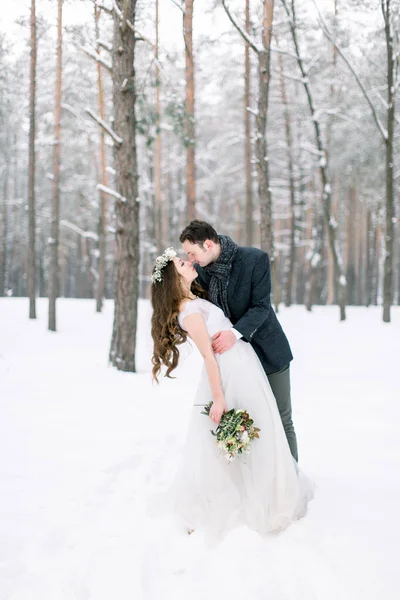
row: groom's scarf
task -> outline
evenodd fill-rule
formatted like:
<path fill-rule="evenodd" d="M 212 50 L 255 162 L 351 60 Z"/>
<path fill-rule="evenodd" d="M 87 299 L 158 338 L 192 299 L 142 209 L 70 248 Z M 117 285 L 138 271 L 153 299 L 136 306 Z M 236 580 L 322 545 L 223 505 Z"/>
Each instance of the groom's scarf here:
<path fill-rule="evenodd" d="M 238 248 L 237 244 L 228 236 L 222 235 L 218 235 L 221 246 L 221 252 L 217 261 L 203 268 L 205 272 L 211 276 L 208 292 L 209 300 L 214 304 L 220 307 L 228 318 L 231 316 L 230 311 L 228 306 L 227 291 L 233 261 Z"/>

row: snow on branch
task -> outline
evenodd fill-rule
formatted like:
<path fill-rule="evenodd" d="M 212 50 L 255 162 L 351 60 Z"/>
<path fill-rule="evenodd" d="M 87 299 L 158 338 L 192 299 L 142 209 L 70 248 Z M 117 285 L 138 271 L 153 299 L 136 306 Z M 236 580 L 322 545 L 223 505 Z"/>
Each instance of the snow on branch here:
<path fill-rule="evenodd" d="M 234 18 L 231 13 L 226 4 L 226 0 L 222 0 L 222 4 L 228 17 L 233 25 L 241 35 L 243 38 L 256 53 L 259 54 L 265 51 L 263 47 L 257 44 L 257 43 L 238 23 Z"/>
<path fill-rule="evenodd" d="M 385 142 L 388 140 L 388 133 L 382 124 L 379 118 L 374 105 L 369 95 L 358 74 L 352 65 L 350 61 L 343 52 L 334 39 L 328 28 L 328 27 L 315 0 L 312 1 L 317 11 L 324 35 L 331 42 L 354 76 L 372 112 L 373 117 L 378 128 Z"/>
<path fill-rule="evenodd" d="M 299 82 L 300 83 L 308 83 L 308 82 L 307 78 L 300 77 L 292 75 L 284 71 L 281 71 L 277 69 L 274 69 L 274 72 L 283 76 L 284 78 Z"/>
<path fill-rule="evenodd" d="M 65 110 L 66 110 L 72 114 L 78 119 L 82 126 L 82 129 L 87 133 L 89 140 L 90 142 L 91 140 L 91 136 L 92 132 L 90 131 L 90 127 L 88 127 L 88 122 L 83 116 L 80 111 L 75 108 L 69 104 L 63 102 L 62 104 L 61 102 L 61 108 Z"/>
<path fill-rule="evenodd" d="M 271 46 L 270 49 L 271 52 L 274 52 L 282 55 L 287 56 L 295 60 L 297 60 L 297 56 L 294 54 L 287 51 L 281 50 L 280 48 Z"/>
<path fill-rule="evenodd" d="M 85 112 L 103 128 L 118 145 L 120 145 L 123 143 L 123 139 L 117 135 L 107 123 L 102 119 L 98 116 L 94 114 L 92 110 L 89 108 L 85 108 Z"/>
<path fill-rule="evenodd" d="M 99 63 L 104 67 L 110 72 L 112 71 L 112 66 L 110 62 L 109 62 L 93 49 L 80 46 L 80 49 L 88 56 L 94 60 Z"/>
<path fill-rule="evenodd" d="M 126 198 L 124 197 L 116 191 L 103 185 L 104 184 L 97 184 L 97 189 L 109 195 L 114 197 L 120 201 L 120 202 L 124 203 L 126 202 Z"/>
<path fill-rule="evenodd" d="M 97 270 L 92 266 L 90 269 L 90 272 L 93 276 L 96 281 L 100 280 L 99 279 L 99 274 Z"/>
<path fill-rule="evenodd" d="M 60 225 L 64 227 L 73 231 L 82 237 L 87 238 L 93 239 L 94 241 L 98 241 L 98 236 L 96 233 L 89 231 L 85 231 L 78 226 L 65 219 L 61 219 L 63 220 L 60 220 Z"/>
<path fill-rule="evenodd" d="M 98 45 L 107 50 L 112 53 L 113 45 L 104 40 L 100 38 L 99 37 L 96 41 Z"/>
<path fill-rule="evenodd" d="M 259 115 L 259 111 L 256 109 L 254 109 L 249 106 L 247 106 L 246 108 L 246 112 L 247 111 L 252 114 L 256 117 L 260 116 Z"/>
<path fill-rule="evenodd" d="M 134 27 L 131 22 L 127 19 L 125 17 L 123 13 L 116 3 L 116 0 L 113 0 L 112 5 L 113 3 L 113 8 L 115 12 L 122 22 L 126 23 L 126 24 L 133 33 L 137 35 L 139 39 L 144 41 L 150 45 L 153 49 L 155 52 L 155 44 L 152 42 L 145 36 Z"/>
<path fill-rule="evenodd" d="M 112 8 L 110 8 L 105 5 L 97 0 L 96 3 L 97 8 L 101 9 L 102 10 L 111 15 L 112 13 Z"/>

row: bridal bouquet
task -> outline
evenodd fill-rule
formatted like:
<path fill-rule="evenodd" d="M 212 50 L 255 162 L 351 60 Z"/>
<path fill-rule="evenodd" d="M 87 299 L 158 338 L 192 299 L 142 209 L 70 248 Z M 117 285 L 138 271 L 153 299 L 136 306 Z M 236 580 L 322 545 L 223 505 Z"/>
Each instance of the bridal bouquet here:
<path fill-rule="evenodd" d="M 232 409 L 222 415 L 220 423 L 215 431 L 211 431 L 211 434 L 216 437 L 216 443 L 221 452 L 230 463 L 238 456 L 245 453 L 249 454 L 252 441 L 259 437 L 259 428 L 255 427 L 253 421 L 245 410 L 237 409 Z M 211 402 L 203 408 L 205 409 L 200 413 L 209 416 L 210 410 L 213 403 Z"/>

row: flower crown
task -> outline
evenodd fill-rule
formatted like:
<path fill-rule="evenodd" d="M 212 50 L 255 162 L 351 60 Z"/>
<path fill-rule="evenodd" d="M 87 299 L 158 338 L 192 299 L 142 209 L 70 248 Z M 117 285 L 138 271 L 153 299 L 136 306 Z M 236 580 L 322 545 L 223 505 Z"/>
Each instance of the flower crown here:
<path fill-rule="evenodd" d="M 161 256 L 157 257 L 154 270 L 151 276 L 151 281 L 153 285 L 157 282 L 161 282 L 163 278 L 162 273 L 163 268 L 175 257 L 177 256 L 177 253 L 173 247 L 168 247 Z"/>

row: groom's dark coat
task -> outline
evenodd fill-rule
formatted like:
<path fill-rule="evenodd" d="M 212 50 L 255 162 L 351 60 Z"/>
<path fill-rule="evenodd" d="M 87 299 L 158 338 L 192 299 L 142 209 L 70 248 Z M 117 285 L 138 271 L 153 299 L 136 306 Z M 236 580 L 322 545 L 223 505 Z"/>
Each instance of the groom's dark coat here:
<path fill-rule="evenodd" d="M 266 373 L 268 374 L 279 371 L 289 364 L 293 357 L 289 344 L 270 302 L 271 288 L 270 261 L 267 253 L 255 248 L 245 247 L 238 247 L 233 262 L 228 287 L 228 304 L 231 314 L 230 319 L 235 329 L 241 333 L 245 341 L 251 343 L 261 362 Z M 204 289 L 208 290 L 210 278 L 206 271 L 196 264 L 195 266 L 199 274 L 197 281 Z"/>

